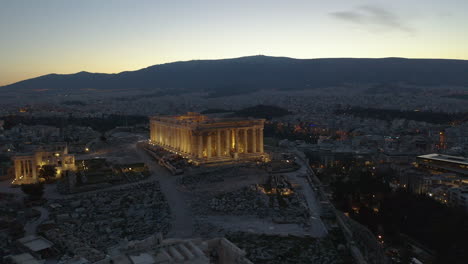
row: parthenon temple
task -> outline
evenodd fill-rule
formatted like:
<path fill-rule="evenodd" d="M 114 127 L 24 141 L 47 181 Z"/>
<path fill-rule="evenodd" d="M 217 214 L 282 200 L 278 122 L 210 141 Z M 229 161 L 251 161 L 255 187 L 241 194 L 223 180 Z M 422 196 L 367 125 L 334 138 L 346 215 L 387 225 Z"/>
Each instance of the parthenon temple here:
<path fill-rule="evenodd" d="M 154 116 L 150 118 L 150 143 L 161 147 L 167 150 L 181 155 L 198 164 L 221 162 L 240 160 L 262 160 L 266 157 L 263 146 L 263 129 L 265 120 L 260 119 L 218 118 L 213 118 L 197 113 L 190 112 L 185 115 L 169 116 Z"/>

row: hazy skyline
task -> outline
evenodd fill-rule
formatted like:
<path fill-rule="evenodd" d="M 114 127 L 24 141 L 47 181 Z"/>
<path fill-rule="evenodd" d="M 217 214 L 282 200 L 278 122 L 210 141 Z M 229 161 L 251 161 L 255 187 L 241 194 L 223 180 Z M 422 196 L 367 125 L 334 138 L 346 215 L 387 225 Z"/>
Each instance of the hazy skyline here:
<path fill-rule="evenodd" d="M 51 0 L 35 1 L 13 0 L 0 0 L 0 86 L 49 73 L 73 73 L 81 71 L 112 73 L 143 68 L 151 65 L 181 60 L 229 58 L 259 54 L 300 58 L 348 57 L 394 57 L 468 59 L 468 36 L 465 31 L 468 25 L 468 17 L 464 16 L 468 8 L 468 2 L 461 0 L 436 1 L 432 0 L 395 1 L 375 0 L 371 1 L 351 0 L 312 1 L 302 0 L 278 1 L 274 0 L 248 1 L 243 0 L 233 1 L 206 0 L 194 1 L 81 1 Z"/>

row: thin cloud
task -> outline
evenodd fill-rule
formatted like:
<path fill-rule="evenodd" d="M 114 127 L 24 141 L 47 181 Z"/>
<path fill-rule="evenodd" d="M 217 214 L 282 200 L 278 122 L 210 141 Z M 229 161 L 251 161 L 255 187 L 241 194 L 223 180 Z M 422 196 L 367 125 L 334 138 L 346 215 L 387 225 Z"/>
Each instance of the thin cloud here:
<path fill-rule="evenodd" d="M 335 12 L 330 14 L 335 17 L 340 19 L 357 23 L 362 23 L 362 15 L 359 14 L 355 12 L 345 11 L 341 12 Z"/>
<path fill-rule="evenodd" d="M 353 10 L 336 12 L 330 13 L 331 16 L 338 19 L 356 24 L 364 25 L 369 26 L 374 28 L 377 27 L 380 29 L 394 30 L 398 30 L 409 33 L 414 33 L 414 29 L 405 24 L 397 15 L 387 10 L 380 7 L 374 6 L 360 6 Z"/>

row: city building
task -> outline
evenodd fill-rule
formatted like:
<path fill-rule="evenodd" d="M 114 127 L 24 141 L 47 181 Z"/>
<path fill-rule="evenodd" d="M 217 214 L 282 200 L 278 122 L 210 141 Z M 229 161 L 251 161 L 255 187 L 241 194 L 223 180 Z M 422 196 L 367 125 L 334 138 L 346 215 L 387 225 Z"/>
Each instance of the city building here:
<path fill-rule="evenodd" d="M 185 115 L 171 116 L 154 116 L 150 118 L 150 143 L 161 147 L 167 150 L 181 155 L 187 158 L 196 164 L 226 162 L 240 160 L 263 160 L 267 156 L 264 152 L 263 137 L 264 119 L 216 118 L 212 118 L 196 113 L 190 112 Z"/>
<path fill-rule="evenodd" d="M 462 208 L 466 211 L 468 212 L 468 186 L 462 186 L 464 187 L 454 188 L 450 189 L 449 192 L 450 204 L 453 206 Z"/>
<path fill-rule="evenodd" d="M 447 147 L 447 143 L 446 136 L 444 131 L 440 131 L 442 132 L 439 132 L 439 143 L 438 145 L 439 149 L 446 149 Z"/>
<path fill-rule="evenodd" d="M 424 167 L 432 170 L 446 172 L 452 172 L 464 176 L 468 176 L 468 159 L 464 157 L 452 156 L 442 154 L 438 154 L 434 153 L 435 154 L 430 154 L 418 156 L 416 160 L 418 167 Z"/>
<path fill-rule="evenodd" d="M 399 185 L 416 194 L 425 194 L 433 199 L 445 204 L 456 206 L 466 207 L 464 199 L 466 199 L 466 186 L 468 183 L 468 161 L 466 158 L 446 155 L 442 154 L 429 154 L 416 157 L 415 167 L 408 166 L 404 167 L 400 170 L 396 169 L 399 180 Z"/>
<path fill-rule="evenodd" d="M 13 159 L 15 178 L 12 183 L 16 185 L 37 183 L 39 180 L 39 172 L 42 166 L 49 165 L 54 166 L 57 176 L 60 176 L 64 171 L 71 170 L 75 170 L 75 159 L 74 155 L 68 154 L 68 149 L 66 144 L 53 144 L 55 145 L 44 146 L 37 149 L 32 153 L 19 154 L 11 158 Z"/>

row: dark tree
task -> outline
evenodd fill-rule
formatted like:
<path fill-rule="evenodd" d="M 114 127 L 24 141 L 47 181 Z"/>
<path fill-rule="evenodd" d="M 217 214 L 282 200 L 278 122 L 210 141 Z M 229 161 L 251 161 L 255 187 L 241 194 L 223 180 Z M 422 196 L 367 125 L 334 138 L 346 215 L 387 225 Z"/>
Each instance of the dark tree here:
<path fill-rule="evenodd" d="M 43 178 L 47 181 L 45 182 L 50 182 L 50 181 L 55 179 L 56 173 L 56 171 L 55 166 L 51 165 L 43 165 L 39 171 L 39 177 Z"/>
<path fill-rule="evenodd" d="M 42 197 L 44 193 L 44 188 L 43 184 L 39 183 L 35 184 L 25 184 L 21 185 L 21 188 L 24 193 L 28 195 L 31 200 L 40 200 Z"/>

